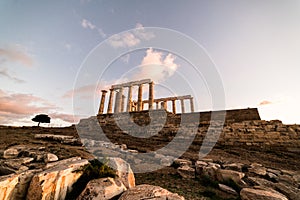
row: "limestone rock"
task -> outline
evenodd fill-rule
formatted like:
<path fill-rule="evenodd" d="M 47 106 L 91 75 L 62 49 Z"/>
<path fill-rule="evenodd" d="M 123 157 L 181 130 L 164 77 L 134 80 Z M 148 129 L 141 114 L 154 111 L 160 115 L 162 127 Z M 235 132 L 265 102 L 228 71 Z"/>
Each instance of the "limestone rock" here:
<path fill-rule="evenodd" d="M 13 146 L 5 150 L 3 154 L 3 158 L 8 159 L 10 159 L 18 157 L 18 156 L 22 150 L 26 149 L 26 146 L 22 145 L 15 145 L 17 146 Z"/>
<path fill-rule="evenodd" d="M 27 200 L 43 200 L 50 199 L 61 200 L 65 199 L 67 192 L 72 191 L 72 185 L 79 179 L 82 174 L 82 171 L 77 171 L 83 166 L 89 164 L 88 160 L 80 160 L 56 166 L 52 168 L 46 170 L 37 174 L 33 177 L 29 187 L 27 196 Z"/>
<path fill-rule="evenodd" d="M 217 180 L 222 182 L 223 181 L 227 181 L 231 179 L 236 183 L 238 184 L 243 182 L 242 179 L 245 175 L 244 173 L 231 170 L 219 169 L 217 172 Z"/>
<path fill-rule="evenodd" d="M 139 185 L 135 187 L 130 189 L 123 193 L 119 199 L 120 200 L 135 200 L 144 199 L 163 200 L 184 200 L 184 197 L 177 195 L 179 194 L 169 192 L 169 191 L 158 186 L 143 184 L 144 185 Z"/>
<path fill-rule="evenodd" d="M 238 195 L 238 193 L 232 188 L 223 184 L 218 184 L 220 190 L 221 190 L 230 194 Z"/>
<path fill-rule="evenodd" d="M 242 200 L 288 200 L 283 194 L 271 192 L 271 191 L 256 189 L 247 188 L 243 188 L 240 193 L 240 195 Z"/>
<path fill-rule="evenodd" d="M 204 167 L 205 168 L 208 164 L 206 162 L 198 160 L 198 161 L 195 162 L 195 168 L 196 174 L 201 174 L 199 175 L 203 174 Z"/>
<path fill-rule="evenodd" d="M 127 188 L 131 188 L 135 186 L 135 179 L 134 174 L 129 164 L 121 158 L 114 157 L 108 159 L 108 166 L 116 170 L 116 174 Z"/>
<path fill-rule="evenodd" d="M 123 183 L 119 179 L 107 178 L 103 178 L 99 179 L 96 179 L 89 181 L 85 189 L 84 190 L 77 199 L 78 200 L 104 200 L 108 200 L 114 197 L 119 195 L 123 192 L 127 190 Z"/>
<path fill-rule="evenodd" d="M 275 183 L 275 186 L 276 190 L 277 190 L 288 197 L 291 200 L 298 200 L 300 195 L 300 189 L 294 187 L 290 185 L 288 185 L 281 183 Z"/>
<path fill-rule="evenodd" d="M 258 175 L 265 176 L 267 173 L 267 169 L 260 164 L 256 163 L 254 163 L 250 165 L 251 167 L 249 170 L 249 172 L 252 172 Z"/>
<path fill-rule="evenodd" d="M 195 169 L 187 165 L 182 165 L 184 166 L 179 167 L 177 170 L 178 173 L 184 178 L 191 179 L 195 178 Z"/>
<path fill-rule="evenodd" d="M 178 166 L 182 166 L 186 165 L 191 166 L 192 165 L 192 161 L 184 159 L 175 159 L 173 163 Z"/>
<path fill-rule="evenodd" d="M 51 162 L 58 161 L 58 157 L 54 154 L 50 153 L 47 153 L 45 156 L 45 161 L 46 163 Z"/>
<path fill-rule="evenodd" d="M 59 142 L 64 144 L 77 145 L 81 145 L 81 141 L 77 138 L 73 136 L 62 135 L 46 134 L 36 134 L 34 137 L 37 139 L 50 140 Z"/>
<path fill-rule="evenodd" d="M 0 199 L 7 200 L 12 199 L 13 193 L 13 192 L 15 188 L 18 183 L 18 175 L 14 174 L 13 175 L 3 176 L 0 179 Z"/>

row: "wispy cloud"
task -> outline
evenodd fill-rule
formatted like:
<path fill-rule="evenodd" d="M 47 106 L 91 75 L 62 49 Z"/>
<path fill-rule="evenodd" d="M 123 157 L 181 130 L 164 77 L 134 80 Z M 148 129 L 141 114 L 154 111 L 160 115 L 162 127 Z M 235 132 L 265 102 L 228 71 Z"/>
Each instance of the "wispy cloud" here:
<path fill-rule="evenodd" d="M 266 100 L 264 100 L 259 103 L 260 106 L 273 104 L 273 102 Z"/>
<path fill-rule="evenodd" d="M 169 53 L 166 56 L 163 52 L 159 51 L 156 51 L 151 48 L 149 48 L 146 52 L 146 54 L 142 60 L 141 64 L 141 68 L 139 70 L 134 76 L 133 78 L 135 79 L 150 78 L 156 82 L 161 82 L 170 77 L 173 75 L 179 66 L 179 65 L 174 62 L 176 58 L 173 54 Z"/>
<path fill-rule="evenodd" d="M 96 30 L 103 39 L 104 37 L 105 39 L 106 35 L 102 29 L 97 27 L 97 26 L 93 24 L 93 23 L 86 19 L 82 19 L 81 24 L 82 27 L 86 29 L 95 30 Z"/>
<path fill-rule="evenodd" d="M 60 119 L 66 122 L 73 123 L 78 123 L 80 119 L 80 117 L 72 114 L 60 113 L 54 112 L 56 113 L 50 113 L 49 116 L 53 119 Z"/>
<path fill-rule="evenodd" d="M 18 62 L 27 67 L 32 67 L 34 63 L 33 59 L 32 58 L 24 49 L 24 48 L 19 45 L 12 47 L 4 49 L 5 48 L 0 48 L 0 58 L 1 62 L 0 64 L 6 62 Z"/>
<path fill-rule="evenodd" d="M 27 81 L 18 78 L 15 76 L 10 74 L 6 68 L 2 69 L 0 69 L 0 75 L 5 77 L 18 83 L 24 83 Z"/>
<path fill-rule="evenodd" d="M 131 31 L 113 35 L 109 40 L 109 44 L 113 47 L 115 48 L 132 47 L 137 45 L 141 43 L 141 41 L 148 40 L 156 36 L 151 32 L 147 32 L 144 28 L 142 24 L 138 23 L 136 26 L 136 29 L 135 29 Z"/>

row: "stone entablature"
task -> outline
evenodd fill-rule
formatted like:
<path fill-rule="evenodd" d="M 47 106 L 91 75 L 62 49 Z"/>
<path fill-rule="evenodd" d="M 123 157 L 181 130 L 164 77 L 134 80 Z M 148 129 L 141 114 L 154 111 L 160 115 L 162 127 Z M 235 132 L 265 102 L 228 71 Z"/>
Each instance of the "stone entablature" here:
<path fill-rule="evenodd" d="M 156 103 L 156 109 L 163 109 L 167 110 L 167 102 L 172 100 L 172 113 L 176 114 L 176 100 L 180 100 L 182 113 L 186 113 L 185 112 L 184 100 L 190 100 L 190 112 L 194 112 L 194 106 L 193 97 L 190 95 L 181 96 L 173 97 L 168 97 L 164 98 L 154 99 L 154 82 L 150 79 L 144 79 L 142 80 L 129 82 L 120 84 L 112 85 L 110 89 L 109 99 L 108 103 L 107 114 L 127 112 L 140 111 L 139 112 L 144 110 L 144 105 L 148 103 L 148 110 L 154 110 L 153 104 Z M 101 90 L 102 94 L 98 114 L 100 115 L 104 113 L 104 107 L 107 90 Z M 143 100 L 142 95 L 143 97 L 143 85 L 148 83 L 149 87 L 148 96 L 148 100 Z M 132 100 L 132 87 L 138 87 L 138 97 L 137 102 Z M 128 88 L 128 92 L 127 97 L 123 93 L 125 88 Z M 126 112 L 125 109 L 125 101 L 127 99 Z"/>

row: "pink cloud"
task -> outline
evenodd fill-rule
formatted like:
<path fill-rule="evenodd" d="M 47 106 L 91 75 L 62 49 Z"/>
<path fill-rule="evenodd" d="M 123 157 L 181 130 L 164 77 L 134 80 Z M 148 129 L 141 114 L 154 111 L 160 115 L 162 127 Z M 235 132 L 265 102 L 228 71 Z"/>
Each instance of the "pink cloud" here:
<path fill-rule="evenodd" d="M 54 119 L 57 118 L 62 120 L 66 122 L 73 123 L 78 123 L 80 119 L 80 117 L 72 114 L 60 113 L 52 113 L 48 115 L 52 118 L 50 119 Z"/>
<path fill-rule="evenodd" d="M 273 102 L 266 100 L 263 101 L 258 104 L 261 105 L 268 105 L 273 104 Z"/>
<path fill-rule="evenodd" d="M 23 49 L 18 46 L 16 47 L 15 47 L 3 49 L 0 48 L 0 57 L 2 60 L 2 62 L 8 61 L 9 62 L 18 62 L 27 67 L 32 67 L 34 63 L 34 62 L 31 56 L 28 55 Z"/>

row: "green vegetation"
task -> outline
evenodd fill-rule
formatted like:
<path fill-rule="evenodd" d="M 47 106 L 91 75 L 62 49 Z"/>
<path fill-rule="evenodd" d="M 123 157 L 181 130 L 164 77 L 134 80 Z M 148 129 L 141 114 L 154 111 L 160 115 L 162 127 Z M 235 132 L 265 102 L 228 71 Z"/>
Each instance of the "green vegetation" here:
<path fill-rule="evenodd" d="M 74 183 L 72 187 L 73 187 L 72 191 L 67 194 L 66 199 L 76 199 L 84 189 L 89 181 L 95 179 L 110 177 L 115 178 L 116 176 L 116 172 L 111 168 L 107 165 L 107 162 L 101 163 L 98 159 L 94 159 L 94 160 L 89 161 L 90 163 L 84 166 L 79 170 L 75 171 L 78 172 L 83 172 L 82 176 L 78 179 L 76 183 Z"/>

